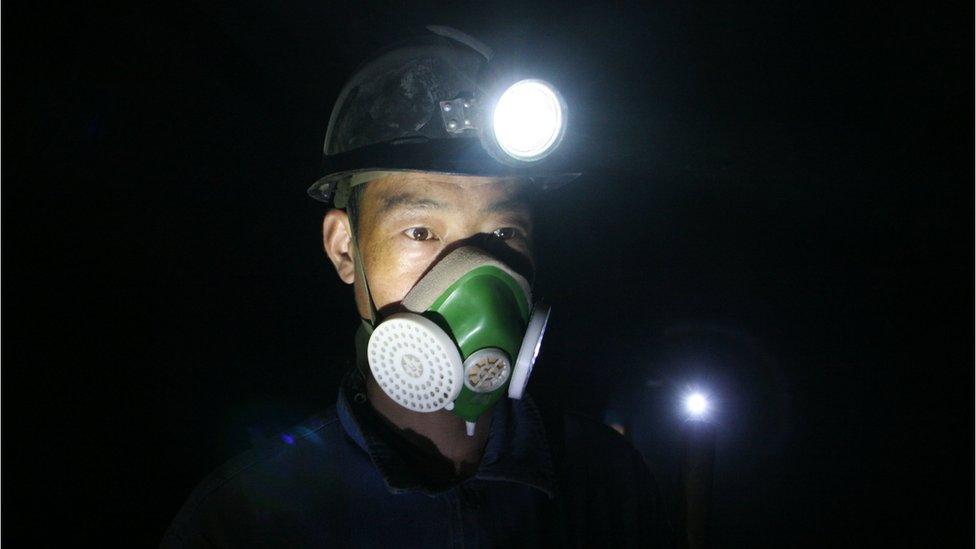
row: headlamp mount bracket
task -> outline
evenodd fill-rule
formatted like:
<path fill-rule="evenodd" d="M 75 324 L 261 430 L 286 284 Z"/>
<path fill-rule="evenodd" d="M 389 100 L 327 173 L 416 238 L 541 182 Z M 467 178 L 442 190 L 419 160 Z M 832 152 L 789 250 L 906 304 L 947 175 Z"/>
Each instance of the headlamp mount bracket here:
<path fill-rule="evenodd" d="M 451 137 L 461 137 L 465 132 L 481 130 L 483 114 L 480 104 L 476 98 L 461 98 L 451 100 L 439 101 L 439 108 L 445 131 Z"/>

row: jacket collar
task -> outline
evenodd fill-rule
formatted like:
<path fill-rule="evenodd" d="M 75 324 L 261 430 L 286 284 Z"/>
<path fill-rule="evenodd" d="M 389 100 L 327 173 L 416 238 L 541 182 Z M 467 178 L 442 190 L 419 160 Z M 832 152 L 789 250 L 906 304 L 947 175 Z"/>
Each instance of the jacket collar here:
<path fill-rule="evenodd" d="M 557 496 L 556 476 L 542 416 L 534 401 L 527 395 L 521 400 L 503 398 L 493 407 L 490 431 L 481 463 L 473 478 L 488 481 L 507 481 L 527 485 L 546 493 L 551 499 Z M 370 458 L 382 476 L 389 490 L 394 493 L 416 491 L 432 495 L 447 491 L 463 479 L 437 479 L 419 473 L 418 460 L 423 458 L 390 430 L 381 420 L 366 399 L 364 370 L 359 359 L 358 366 L 346 375 L 340 388 L 337 403 L 337 415 L 346 433 Z M 361 332 L 356 337 L 358 358 L 364 356 L 366 337 Z"/>

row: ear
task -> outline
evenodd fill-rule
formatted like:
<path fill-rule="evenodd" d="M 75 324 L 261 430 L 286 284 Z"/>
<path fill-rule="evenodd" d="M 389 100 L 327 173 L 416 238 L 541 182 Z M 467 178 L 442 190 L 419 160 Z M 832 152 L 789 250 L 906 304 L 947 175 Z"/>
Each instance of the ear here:
<path fill-rule="evenodd" d="M 347 284 L 354 283 L 355 273 L 354 254 L 352 244 L 352 236 L 349 217 L 344 210 L 332 209 L 325 214 L 323 222 L 323 241 L 325 251 L 335 268 L 341 280 Z"/>

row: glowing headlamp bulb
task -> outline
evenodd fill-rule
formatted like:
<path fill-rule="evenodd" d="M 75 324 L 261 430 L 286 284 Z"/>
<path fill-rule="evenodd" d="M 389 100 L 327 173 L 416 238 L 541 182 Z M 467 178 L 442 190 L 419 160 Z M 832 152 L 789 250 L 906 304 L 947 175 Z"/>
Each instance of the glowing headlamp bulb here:
<path fill-rule="evenodd" d="M 494 136 L 499 148 L 506 154 L 516 160 L 528 162 L 539 160 L 548 155 L 559 143 L 563 134 L 565 119 L 564 106 L 561 98 L 554 88 L 545 82 L 537 79 L 528 79 L 519 81 L 507 88 L 500 97 L 493 110 L 491 119 Z"/>
<path fill-rule="evenodd" d="M 684 400 L 684 406 L 687 413 L 692 419 L 702 419 L 708 412 L 710 407 L 707 397 L 703 394 L 699 392 L 693 392 L 686 396 Z"/>

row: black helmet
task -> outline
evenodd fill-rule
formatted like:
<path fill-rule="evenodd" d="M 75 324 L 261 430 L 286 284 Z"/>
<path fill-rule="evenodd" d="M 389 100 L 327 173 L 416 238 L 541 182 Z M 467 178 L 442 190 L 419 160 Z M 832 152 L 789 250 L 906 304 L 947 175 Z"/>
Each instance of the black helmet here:
<path fill-rule="evenodd" d="M 360 67 L 341 91 L 332 112 L 324 145 L 324 176 L 307 189 L 310 197 L 344 208 L 350 187 L 378 178 L 388 172 L 419 171 L 466 175 L 527 177 L 537 181 L 542 188 L 554 186 L 579 175 L 566 168 L 568 155 L 558 150 L 566 128 L 566 106 L 558 92 L 547 82 L 502 71 L 492 63 L 492 51 L 470 36 L 447 27 L 428 27 L 430 34 L 382 53 Z"/>

